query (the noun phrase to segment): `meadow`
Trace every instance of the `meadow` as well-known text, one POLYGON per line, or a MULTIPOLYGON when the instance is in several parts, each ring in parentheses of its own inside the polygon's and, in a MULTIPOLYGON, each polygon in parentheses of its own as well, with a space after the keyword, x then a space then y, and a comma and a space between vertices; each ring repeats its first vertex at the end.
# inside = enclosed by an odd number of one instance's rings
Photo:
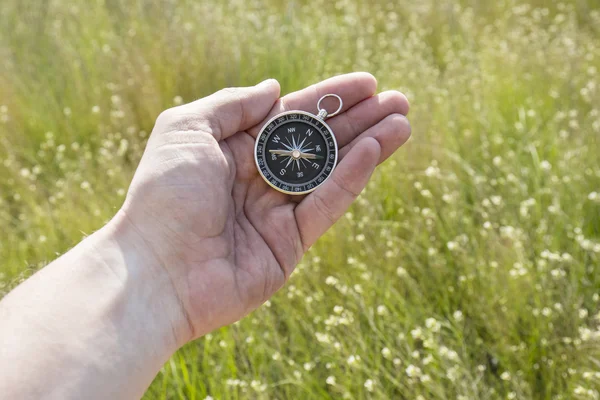
POLYGON ((411 101, 412 139, 381 167, 353 207, 304 258, 286 287, 265 305, 241 321, 185 346, 165 365, 145 395, 145 399, 407 399, 600 399, 600 3, 595 0, 480 0, 340 0, 336 1, 210 0, 3 0, 0 4, 0 296, 108 221, 120 206, 155 119, 162 109, 203 97, 223 87, 250 85, 270 77, 278 79, 285 94, 338 73, 363 70, 376 75, 380 90, 401 89, 411 101))

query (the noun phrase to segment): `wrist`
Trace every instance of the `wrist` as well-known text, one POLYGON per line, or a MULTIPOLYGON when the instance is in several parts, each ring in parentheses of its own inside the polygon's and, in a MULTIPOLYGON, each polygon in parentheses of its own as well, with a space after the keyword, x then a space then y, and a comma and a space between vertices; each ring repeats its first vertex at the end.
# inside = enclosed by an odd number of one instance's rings
POLYGON ((52 263, 41 270, 10 293, 0 303, 0 318, 5 329, 0 330, 0 368, 8 371, 0 380, 0 391, 12 398, 37 398, 47 395, 54 398, 78 398, 80 393, 88 393, 90 398, 140 398, 161 367, 187 338, 185 320, 168 276, 155 261, 120 212, 113 220, 52 263))
POLYGON ((171 276, 153 246, 146 241, 129 219, 125 211, 121 210, 103 228, 94 234, 98 236, 92 243, 95 253, 112 272, 121 283, 123 300, 131 306, 131 320, 141 323, 140 329, 146 329, 143 325, 150 324, 156 335, 157 344, 172 353, 193 338, 193 334, 185 310, 175 286, 175 277, 171 276))

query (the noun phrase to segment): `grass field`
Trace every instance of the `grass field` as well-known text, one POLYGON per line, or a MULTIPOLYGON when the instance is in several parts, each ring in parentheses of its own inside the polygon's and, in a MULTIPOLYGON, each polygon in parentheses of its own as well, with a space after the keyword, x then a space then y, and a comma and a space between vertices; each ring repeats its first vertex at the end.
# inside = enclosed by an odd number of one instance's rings
POLYGON ((222 87, 254 84, 270 76, 278 79, 286 93, 338 73, 365 69, 378 77, 380 90, 399 89, 411 100, 412 139, 382 167, 352 209, 305 257, 285 289, 250 316, 184 347, 164 367, 148 391, 146 399, 547 399, 600 399, 600 3, 596 0, 533 1, 402 0, 276 1, 72 0, 1 0, 0 5, 0 295, 101 226, 121 204, 155 118, 163 108, 202 97, 222 87))

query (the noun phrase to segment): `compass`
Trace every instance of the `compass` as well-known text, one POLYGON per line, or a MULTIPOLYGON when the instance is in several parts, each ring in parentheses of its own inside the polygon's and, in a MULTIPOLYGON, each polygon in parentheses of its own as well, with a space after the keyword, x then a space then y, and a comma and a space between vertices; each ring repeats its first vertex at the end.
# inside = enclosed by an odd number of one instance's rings
POLYGON ((317 101, 318 116, 298 109, 278 114, 269 120, 260 131, 256 139, 254 155, 257 167, 262 177, 271 187, 286 194, 299 195, 310 193, 327 180, 332 173, 337 163, 338 151, 337 144, 333 131, 324 121, 328 118, 336 115, 342 110, 342 101, 340 97, 334 94, 327 94, 317 101), (340 102, 337 110, 330 114, 321 106, 321 102, 328 97, 334 97, 340 102))

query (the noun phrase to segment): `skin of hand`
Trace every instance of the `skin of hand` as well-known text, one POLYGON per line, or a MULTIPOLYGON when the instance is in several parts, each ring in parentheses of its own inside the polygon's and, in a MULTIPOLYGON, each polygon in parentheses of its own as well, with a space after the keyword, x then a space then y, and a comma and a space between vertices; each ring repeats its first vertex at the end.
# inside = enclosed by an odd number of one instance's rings
POLYGON ((406 117, 409 107, 405 96, 395 90, 376 94, 376 79, 368 73, 354 73, 331 78, 281 98, 278 81, 268 80, 252 87, 225 89, 194 102, 164 111, 158 118, 121 209, 108 224, 15 289, 0 302, 0 369, 13 371, 0 377, 0 393, 7 393, 12 398, 83 398, 140 398, 164 362, 182 345, 222 326, 237 321, 262 304, 282 287, 305 252, 347 209, 367 183, 376 166, 408 140, 411 128, 406 117), (304 110, 316 114, 317 99, 330 92, 341 96, 345 105, 340 114, 326 121, 335 133, 339 148, 339 162, 330 179, 307 196, 291 196, 275 191, 260 177, 254 162, 254 141, 262 125, 276 114, 290 110, 304 110))
POLYGON ((238 320, 270 298, 285 282, 304 253, 344 212, 364 187, 376 166, 408 139, 410 129, 406 117, 409 102, 397 91, 374 96, 377 81, 369 74, 357 73, 336 77, 278 100, 280 89, 276 81, 268 80, 254 87, 223 90, 201 100, 165 111, 158 119, 121 212, 122 216, 139 234, 173 284, 173 294, 181 304, 183 318, 175 328, 185 342, 238 320), (340 148, 340 161, 330 180, 299 202, 297 198, 273 190, 259 175, 254 163, 254 145, 256 136, 266 120, 281 112, 296 109, 315 113, 318 97, 328 93, 339 94, 344 101, 344 113, 327 121, 336 135, 340 148))

